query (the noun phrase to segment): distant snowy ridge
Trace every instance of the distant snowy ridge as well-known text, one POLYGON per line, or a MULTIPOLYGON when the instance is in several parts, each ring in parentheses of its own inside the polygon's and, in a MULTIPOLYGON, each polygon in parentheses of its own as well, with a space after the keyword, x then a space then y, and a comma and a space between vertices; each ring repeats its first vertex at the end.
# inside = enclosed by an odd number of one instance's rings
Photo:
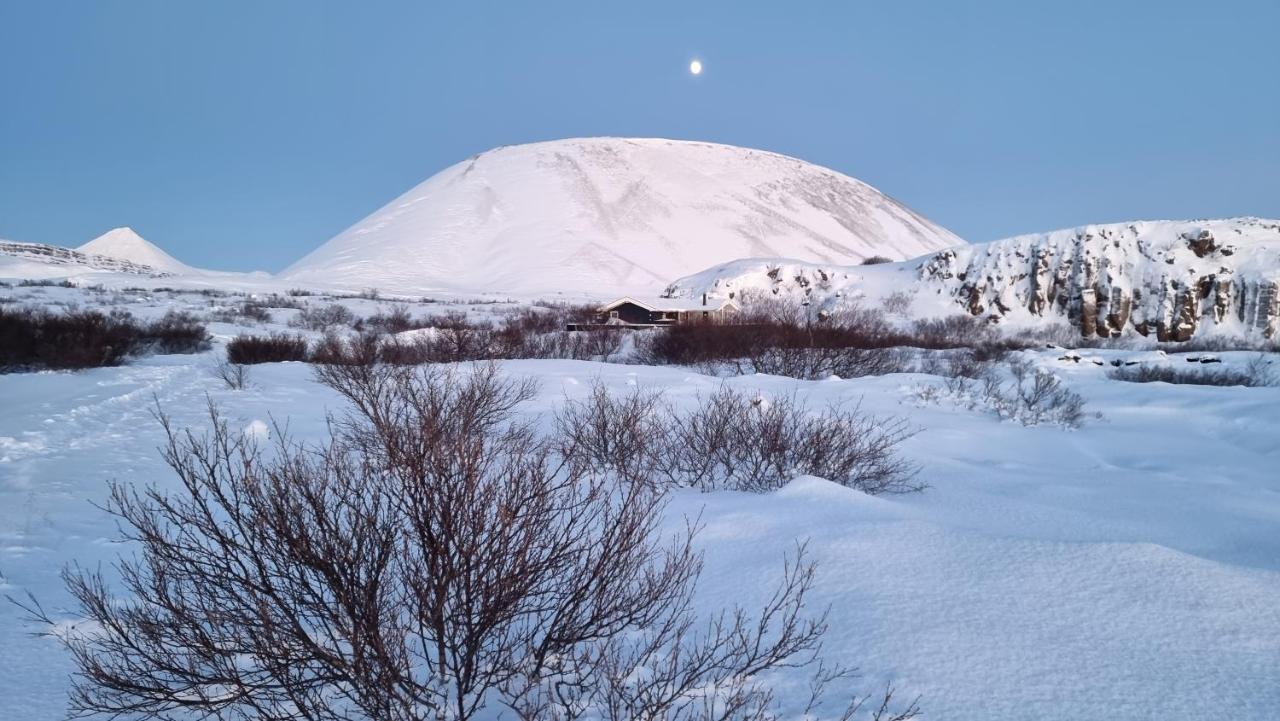
POLYGON ((906 314, 918 317, 963 312, 1008 325, 1032 325, 1048 320, 1065 321, 1089 338, 1138 334, 1166 341, 1184 341, 1200 333, 1275 336, 1280 329, 1280 221, 1252 217, 1220 220, 1150 221, 1087 226, 952 248, 900 263, 866 266, 841 266, 775 258, 741 260, 714 267, 669 284, 666 296, 735 296, 750 292, 806 298, 820 306, 855 300, 876 305, 896 294, 906 314))
POLYGON ((112 258, 140 265, 148 266, 163 272, 175 274, 184 274, 198 271, 177 260, 157 246, 138 235, 131 227, 122 227, 112 229, 76 249, 82 253, 112 258))
MULTIPOLYGON (((50 245, 33 243, 23 243, 0 240, 0 257, 8 258, 12 261, 23 262, 45 266, 75 266, 79 268, 116 273, 162 277, 171 274, 154 267, 122 259, 50 245)), ((0 263, 0 272, 8 264, 0 263)))
POLYGON ((866 184, 825 168, 775 153, 708 143, 656 139, 586 138, 496 148, 441 171, 286 269, 279 277, 298 284, 334 284, 397 291, 457 290, 519 294, 566 292, 599 294, 650 293, 671 279, 717 263, 748 256, 787 256, 815 262, 851 264, 876 254, 900 260, 962 243, 961 239, 866 184))

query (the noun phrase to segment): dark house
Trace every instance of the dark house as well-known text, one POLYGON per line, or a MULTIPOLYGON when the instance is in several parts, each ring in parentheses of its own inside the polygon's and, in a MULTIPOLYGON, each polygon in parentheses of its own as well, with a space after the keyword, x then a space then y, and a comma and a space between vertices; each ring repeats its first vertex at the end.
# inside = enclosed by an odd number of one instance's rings
POLYGON ((587 324, 572 324, 569 330, 576 330, 604 326, 635 328, 659 327, 679 323, 697 321, 715 321, 739 309, 733 301, 726 299, 710 299, 704 294, 701 298, 683 299, 626 296, 600 307, 592 322, 587 324))

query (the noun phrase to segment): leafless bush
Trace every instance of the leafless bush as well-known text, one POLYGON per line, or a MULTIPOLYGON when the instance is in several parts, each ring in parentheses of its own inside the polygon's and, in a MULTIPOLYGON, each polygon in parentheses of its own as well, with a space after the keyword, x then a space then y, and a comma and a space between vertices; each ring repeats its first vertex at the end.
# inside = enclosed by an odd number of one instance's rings
POLYGON ((556 437, 560 452, 566 457, 591 467, 612 469, 625 478, 653 483, 661 455, 665 452, 670 431, 668 419, 672 419, 673 411, 664 403, 660 392, 636 388, 626 394, 612 394, 601 382, 595 382, 585 399, 578 401, 567 400, 556 414, 556 437))
POLYGON ((885 264, 894 262, 893 259, 880 255, 872 255, 862 260, 861 265, 867 266, 872 265, 885 264))
POLYGON ((226 349, 228 363, 241 365, 308 360, 308 347, 306 339, 300 336, 284 334, 270 335, 240 335, 228 342, 226 349))
MULTIPOLYGON (((325 365, 316 374, 351 402, 350 414, 334 419, 326 443, 306 448, 277 433, 273 454, 263 454, 250 437, 232 430, 211 407, 209 435, 178 431, 161 415, 168 440, 163 456, 182 484, 176 493, 113 483, 108 508, 141 555, 120 560, 121 596, 99 572, 69 567, 64 579, 95 631, 59 633, 77 667, 71 702, 73 713, 162 718, 369 720, 470 719, 488 706, 506 705, 521 719, 769 720, 785 710, 764 679, 769 669, 813 665, 818 690, 848 672, 814 664, 826 623, 805 613, 815 571, 802 546, 787 559, 781 585, 757 613, 736 607, 705 621, 694 615, 692 599, 702 560, 692 549, 694 526, 665 543, 660 539, 661 497, 649 485, 625 483, 566 460, 513 414, 533 386, 503 378, 489 365, 467 374, 381 365, 325 365)), ((33 602, 27 608, 44 623, 53 621, 33 602)), ((850 716, 862 700, 853 698, 845 709, 850 716)), ((896 718, 914 716, 914 703, 896 718)))
POLYGON ((76 288, 75 284, 69 280, 65 279, 55 281, 50 279, 23 279, 18 282, 19 287, 49 287, 76 288))
MULTIPOLYGON (((1027 426, 1052 423, 1071 428, 1079 427, 1083 422, 1085 411, 1084 397, 1070 389, 1053 373, 1034 366, 1031 362, 1021 358, 1012 358, 1007 364, 1009 371, 1007 378, 1001 375, 994 364, 983 362, 972 364, 962 362, 948 374, 944 386, 946 398, 970 408, 984 408, 993 412, 1002 419, 1013 420, 1027 426)), ((939 402, 945 395, 936 386, 923 386, 916 391, 916 400, 926 403, 939 402)))
POLYGON ((192 314, 180 311, 170 310, 163 317, 146 325, 142 333, 142 343, 148 345, 150 352, 170 354, 186 354, 199 352, 210 348, 209 338, 204 325, 192 314))
POLYGON ((223 359, 214 366, 214 374, 223 381, 229 389, 238 391, 246 389, 249 384, 249 371, 245 365, 237 363, 231 363, 223 359))
POLYGON ((114 310, 106 314, 95 311, 70 310, 60 314, 45 309, 0 307, 0 372, 33 369, 78 369, 118 365, 130 357, 152 353, 194 353, 208 348, 208 336, 203 325, 189 314, 172 312, 153 322, 142 324, 126 311, 114 310))
POLYGON ((957 314, 940 318, 930 318, 917 320, 912 325, 913 344, 919 347, 939 349, 944 348, 958 348, 989 344, 996 340, 996 335, 990 325, 981 319, 966 315, 957 314))
POLYGON ((812 305, 777 299, 756 300, 744 304, 742 311, 726 322, 676 325, 646 338, 639 348, 639 358, 652 364, 677 364, 698 367, 711 372, 762 373, 812 379, 834 375, 845 378, 905 371, 911 368, 903 348, 932 349, 970 348, 987 359, 998 358, 1019 344, 1000 339, 986 323, 966 316, 919 320, 906 329, 889 325, 882 312, 847 304, 831 309, 815 310, 812 305))
POLYGON ((912 492, 924 488, 914 480, 919 468, 896 453, 897 445, 916 433, 903 419, 877 418, 862 413, 858 407, 830 406, 820 413, 812 413, 793 397, 755 398, 724 387, 704 399, 699 407, 673 424, 670 442, 662 456, 668 476, 682 484, 705 489, 728 488, 761 492, 779 488, 797 475, 815 475, 871 494, 912 492))
POLYGON ((299 297, 296 293, 302 293, 309 296, 310 292, 290 291, 285 295, 281 295, 277 293, 272 293, 265 296, 259 296, 256 302, 268 308, 296 309, 300 310, 305 307, 305 303, 297 299, 299 297))
POLYGON ((907 291, 894 291, 886 296, 883 300, 882 306, 886 314, 905 317, 911 308, 914 296, 914 293, 907 291))
POLYGON ((1172 384, 1182 384, 1216 386, 1233 386, 1256 387, 1271 385, 1272 379, 1264 356, 1260 356, 1242 369, 1182 369, 1166 366, 1147 364, 1141 364, 1117 368, 1109 372, 1108 376, 1114 380, 1139 383, 1162 382, 1172 384))
POLYGON ((711 490, 724 488, 756 492, 774 491, 799 475, 815 475, 871 494, 912 492, 924 487, 915 480, 918 468, 898 454, 897 446, 916 432, 902 419, 873 417, 858 408, 833 405, 816 414, 791 396, 768 399, 748 396, 725 387, 702 399, 693 411, 675 412, 655 393, 637 389, 626 395, 614 396, 598 383, 585 400, 566 402, 556 420, 564 454, 588 466, 610 468, 630 478, 663 479, 667 484, 711 490))
POLYGON ((320 306, 306 306, 288 323, 293 327, 317 331, 328 331, 340 326, 351 326, 356 320, 355 316, 350 310, 340 303, 333 303, 320 306))
POLYGON ((247 300, 235 305, 217 308, 209 315, 212 320, 225 323, 241 323, 246 322, 269 323, 274 319, 267 305, 258 301, 247 300))
POLYGON ((1228 336, 1203 335, 1182 343, 1170 343, 1156 344, 1155 347, 1171 353, 1194 352, 1257 351, 1264 353, 1280 353, 1280 338, 1271 338, 1228 336))
POLYGON ((413 318, 407 305, 403 304, 394 304, 388 310, 360 320, 355 324, 357 330, 393 334, 427 327, 428 323, 424 320, 413 318))

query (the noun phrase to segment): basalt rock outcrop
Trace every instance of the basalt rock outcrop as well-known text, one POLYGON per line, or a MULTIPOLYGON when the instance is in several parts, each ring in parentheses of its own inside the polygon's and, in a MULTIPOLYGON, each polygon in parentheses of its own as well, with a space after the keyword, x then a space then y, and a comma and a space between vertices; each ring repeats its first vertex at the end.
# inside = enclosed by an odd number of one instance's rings
POLYGON ((1188 341, 1208 326, 1236 334, 1274 337, 1280 328, 1280 222, 1253 218, 1180 222, 1161 221, 1089 226, 946 250, 921 259, 917 276, 924 285, 943 288, 966 313, 999 322, 1018 316, 1066 320, 1085 337, 1116 337, 1131 332, 1169 342, 1188 341))
POLYGON ((88 253, 57 246, 33 243, 22 243, 6 241, 0 241, 0 255, 51 265, 79 266, 93 270, 161 277, 171 274, 149 265, 93 253, 88 253))
POLYGON ((847 303, 883 308, 891 317, 920 318, 966 313, 1005 327, 1032 327, 1044 323, 1068 323, 1086 337, 1145 336, 1168 342, 1185 341, 1205 333, 1250 337, 1280 337, 1280 221, 1252 218, 1193 221, 1151 221, 1087 226, 972 245, 960 245, 900 263, 865 266, 821 264, 783 258, 752 258, 726 263, 672 282, 664 293, 674 297, 746 298, 750 295, 793 299, 821 309, 847 303))

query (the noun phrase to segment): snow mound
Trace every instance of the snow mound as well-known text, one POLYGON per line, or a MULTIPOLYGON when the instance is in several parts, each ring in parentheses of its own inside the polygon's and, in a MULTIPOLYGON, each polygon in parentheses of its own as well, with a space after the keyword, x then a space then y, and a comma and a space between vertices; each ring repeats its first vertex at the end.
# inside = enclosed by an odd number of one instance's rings
POLYGON ((1201 334, 1275 336, 1280 330, 1280 221, 1252 217, 1217 220, 1149 221, 1086 226, 955 247, 904 262, 868 266, 849 266, 780 258, 754 258, 725 263, 672 282, 663 294, 673 297, 742 297, 750 294, 807 299, 819 308, 856 301, 914 317, 967 313, 1006 325, 1031 326, 1048 322, 1067 323, 1087 337, 1111 337, 1134 334, 1181 342, 1201 334))
POLYGON ((144 239, 128 226, 112 229, 76 249, 82 253, 107 257, 149 267, 165 273, 184 274, 195 272, 195 270, 171 256, 157 246, 144 239))
POLYGON ((674 278, 720 262, 750 256, 788 256, 816 262, 851 264, 877 254, 900 260, 959 244, 964 241, 866 184, 831 170, 773 153, 718 144, 656 139, 593 138, 564 140, 496 148, 439 172, 285 270, 280 277, 295 283, 332 284, 409 292, 448 290, 526 294, 569 292, 603 295, 652 292, 674 278))

